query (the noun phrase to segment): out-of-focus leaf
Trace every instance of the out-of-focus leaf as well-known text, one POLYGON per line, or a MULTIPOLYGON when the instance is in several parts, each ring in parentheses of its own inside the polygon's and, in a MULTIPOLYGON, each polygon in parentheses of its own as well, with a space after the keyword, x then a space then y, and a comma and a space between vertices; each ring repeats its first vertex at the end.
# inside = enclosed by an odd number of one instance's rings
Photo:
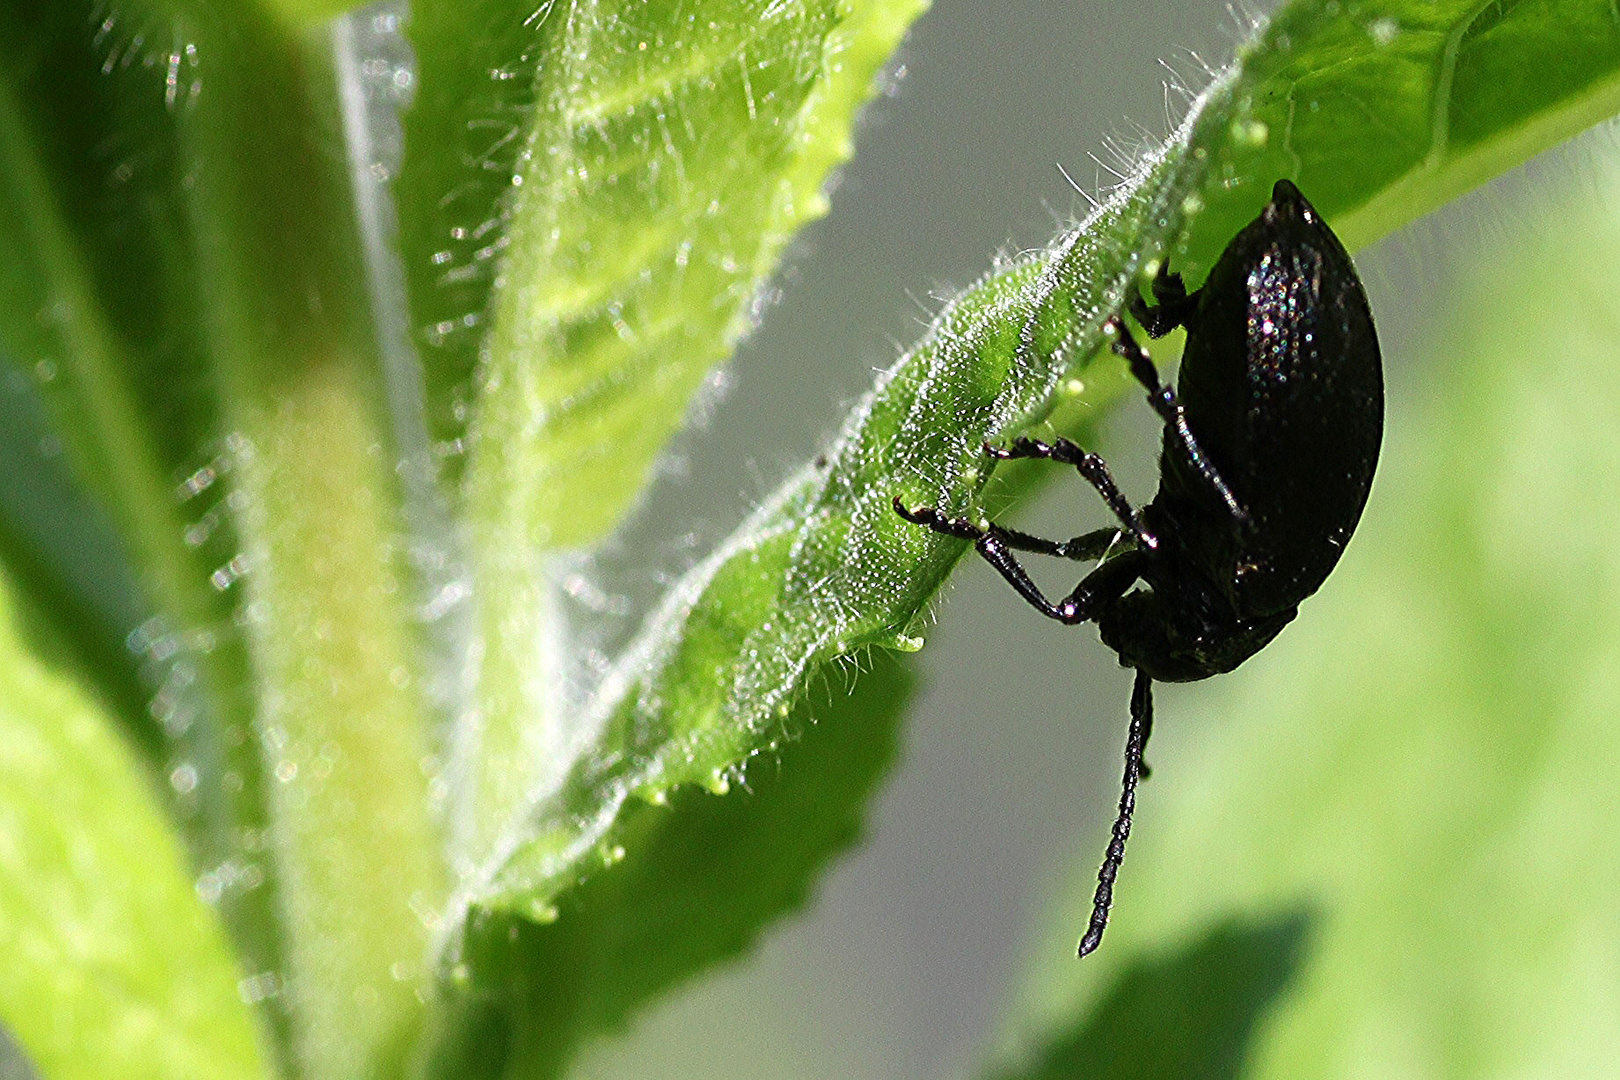
MULTIPOLYGON (((0 352, 35 384, 78 477, 118 527, 153 618, 124 631, 155 677, 150 712, 166 737, 155 771, 171 780, 175 820, 187 831, 204 893, 217 899, 280 1055, 310 1078, 359 1076, 399 1057, 420 1015, 416 979, 427 936, 421 911, 443 900, 443 867, 424 774, 428 728, 411 641, 416 617, 398 541, 402 523, 384 411, 378 341, 344 136, 338 48, 332 29, 255 4, 221 5, 174 0, 114 6, 69 0, 54 5, 0 4, 0 216, 19 248, 0 278, 0 352)), ((30 616, 54 615, 46 576, 27 576, 30 616)), ((61 641, 103 625, 56 616, 61 641)), ((71 517, 61 516, 54 545, 71 551, 71 517)))
MULTIPOLYGON (((1033 998, 1047 1023, 1061 1023, 1152 942, 1309 896, 1321 918, 1309 960, 1289 997, 1258 1036, 1250 1077, 1604 1076, 1620 1058, 1620 800, 1616 800, 1620 687, 1620 510, 1607 483, 1620 472, 1619 308, 1610 282, 1620 243, 1614 204, 1587 183, 1520 219, 1496 241, 1514 256, 1438 300, 1447 312, 1424 383, 1392 407, 1387 451, 1362 527, 1333 578, 1278 641, 1232 676, 1161 710, 1152 792, 1145 792, 1105 946, 1083 964, 1051 955, 1033 998), (1192 734, 1167 722, 1174 712, 1210 715, 1192 734)), ((1077 882, 1066 926, 1079 927, 1091 882, 1077 882)), ((1619 170, 1610 162, 1602 186, 1611 190, 1619 170)))
POLYGON ((664 803, 634 802, 623 810, 620 843, 592 853, 595 866, 540 924, 515 913, 490 913, 472 928, 445 1004, 451 1009, 429 1076, 539 1078, 557 1076, 584 1038, 614 1030, 639 1006, 672 984, 749 947, 767 923, 801 906, 818 870, 859 836, 867 800, 892 761, 897 727, 912 686, 908 663, 880 650, 852 683, 835 682, 803 702, 786 729, 791 735, 764 753, 724 795, 695 788, 676 789, 664 803))
POLYGON ((129 631, 146 617, 146 603, 120 540, 100 503, 85 492, 56 450, 58 442, 32 390, 13 381, 0 395, 0 519, 0 562, 11 576, 19 626, 36 655, 76 674, 87 688, 93 689, 111 716, 122 720, 133 745, 148 760, 161 761, 168 748, 166 735, 147 710, 152 694, 127 643, 129 631))
POLYGON ((214 378, 232 466, 228 504, 242 544, 238 627, 252 658, 253 723, 267 827, 258 841, 278 887, 274 932, 282 950, 276 1003, 289 1015, 289 1068, 305 1080, 397 1075, 423 1021, 422 961, 429 943, 428 918, 448 893, 441 837, 430 794, 432 733, 405 514, 380 343, 385 332, 370 284, 354 163, 336 123, 354 94, 343 84, 340 28, 290 28, 245 9, 190 3, 175 24, 195 46, 197 93, 179 114, 179 144, 193 181, 181 193, 194 227, 195 260, 214 378))
POLYGON ((823 188, 830 170, 849 156, 854 113, 875 91, 875 74, 926 0, 704 0, 688 3, 594 0, 588 3, 432 0, 412 5, 410 32, 420 67, 420 93, 407 119, 407 159, 399 183, 404 254, 428 368, 429 405, 438 435, 453 447, 470 437, 473 512, 497 555, 508 544, 572 548, 598 539, 636 496, 655 455, 680 422, 693 391, 756 316, 751 304, 794 232, 827 209, 823 188))
POLYGON ((267 1076, 258 1057, 253 1026, 239 994, 239 977, 234 957, 212 911, 200 904, 186 860, 140 766, 103 715, 73 687, 28 655, 13 624, 9 597, 0 596, 0 953, 0 1016, 44 1075, 61 1080, 121 1077, 162 1079, 267 1076))
MULTIPOLYGON (((181 480, 207 469, 219 431, 200 334, 201 311, 187 251, 188 226, 175 196, 182 182, 162 73, 149 65, 138 43, 152 24, 131 13, 93 18, 93 4, 61 4, 0 4, 0 223, 8 240, 7 258, 0 260, 0 351, 24 389, 5 395, 5 405, 25 431, 40 426, 27 412, 36 396, 44 405, 73 470, 120 528, 145 585, 164 591, 171 606, 183 600, 203 624, 228 620, 229 604, 208 578, 235 550, 217 507, 183 508, 181 480)), ((75 550, 75 514, 15 524, 57 552, 75 550)), ((42 471, 24 459, 16 467, 42 471)), ((210 485, 193 482, 200 496, 210 485)), ((120 639, 133 627, 113 630, 120 639)))
POLYGON ((412 5, 409 32, 419 66, 418 95, 406 118, 406 157, 398 183, 402 252, 425 374, 428 415, 470 546, 479 707, 457 736, 452 831, 458 859, 475 864, 529 790, 563 773, 580 734, 547 708, 558 699, 546 652, 555 639, 548 554, 598 541, 635 500, 660 449, 681 423, 693 393, 757 316, 764 284, 796 230, 826 211, 828 174, 850 154, 855 113, 876 90, 876 73, 926 0, 702 0, 692 3, 595 0, 585 3, 430 0, 412 5))
POLYGON ((1261 1019, 1288 988, 1303 960, 1311 918, 1302 911, 1248 921, 1230 920, 1211 929, 1200 938, 1166 952, 1155 953, 1124 969, 1087 1017, 1034 1053, 1028 1062, 998 1074, 999 1080, 1235 1080, 1249 1053, 1251 1038, 1261 1019))
POLYGON ((274 893, 258 853, 244 848, 243 837, 261 836, 260 757, 252 729, 251 670, 234 620, 241 551, 224 490, 228 461, 206 331, 212 317, 198 279, 187 174, 176 124, 196 104, 198 61, 180 28, 139 7, 64 0, 51 4, 0 3, 0 227, 10 246, 0 265, 0 358, 21 388, 3 397, 8 425, 19 431, 38 430, 40 403, 60 457, 43 463, 21 455, 2 511, 17 516, 0 532, 29 621, 88 672, 105 700, 134 707, 119 719, 153 755, 155 773, 183 776, 169 803, 199 866, 209 868, 226 921, 235 930, 249 971, 275 971, 281 963, 272 932, 274 893), (63 461, 98 508, 91 512, 67 498, 51 513, 31 514, 19 494, 29 488, 60 483, 63 461), (98 544, 88 521, 111 520, 123 547, 98 544), (134 579, 139 598, 97 585, 134 579), (149 617, 128 623, 131 607, 149 617))
POLYGON ((306 25, 320 23, 338 16, 345 12, 365 7, 369 0, 256 0, 267 9, 291 25, 306 25))

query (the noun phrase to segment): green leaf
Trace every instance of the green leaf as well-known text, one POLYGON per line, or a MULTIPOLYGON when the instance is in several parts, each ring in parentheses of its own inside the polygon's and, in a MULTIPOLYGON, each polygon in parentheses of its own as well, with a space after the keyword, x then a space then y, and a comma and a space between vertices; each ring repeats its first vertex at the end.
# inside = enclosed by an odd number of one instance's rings
MULTIPOLYGON (((1177 269, 1196 270, 1263 202, 1277 174, 1336 178, 1324 191, 1330 207, 1369 207, 1398 182, 1409 195, 1388 204, 1364 235, 1393 228, 1419 205, 1450 193, 1449 151, 1401 171, 1343 168, 1344 146, 1376 149, 1401 122, 1418 145, 1433 133, 1432 110, 1416 106, 1394 116, 1368 109, 1361 95, 1395 84, 1421 105, 1434 85, 1407 77, 1421 59, 1436 67, 1455 53, 1446 34, 1386 36, 1333 3, 1293 5, 1201 97, 1181 129, 1085 221, 1046 252, 1006 265, 948 305, 928 335, 859 404, 829 452, 794 476, 715 553, 680 581, 605 682, 585 728, 595 742, 554 789, 543 788, 530 807, 515 816, 466 897, 471 921, 515 915, 546 921, 599 851, 625 845, 621 810, 635 801, 664 799, 678 783, 724 787, 745 761, 778 738, 783 718, 823 668, 864 647, 917 648, 925 605, 965 546, 903 522, 892 512, 892 498, 971 515, 989 477, 981 447, 1049 421, 1066 426, 1063 409, 1082 395, 1092 408, 1116 395, 1125 383, 1116 359, 1104 352, 1103 324, 1156 253, 1168 250, 1177 269), (1302 87, 1313 87, 1316 121, 1291 126, 1282 121, 1302 87)), ((1563 131, 1546 118, 1580 119, 1568 111, 1570 83, 1549 83, 1533 109, 1514 96, 1495 109, 1497 136, 1527 155, 1563 131)), ((1620 66, 1620 34, 1587 69, 1580 93, 1604 92, 1620 108, 1613 72, 1620 66)), ((1536 24, 1549 35, 1555 20, 1539 7, 1519 6, 1496 25, 1536 24)), ((1451 4, 1454 33, 1467 41, 1473 9, 1451 4)))
POLYGON ((825 211, 827 175, 850 154, 854 113, 875 91, 875 74, 925 0, 864 0, 547 3, 432 0, 412 5, 410 34, 420 67, 418 95, 406 118, 406 160, 397 184, 405 271, 425 365, 427 409, 466 528, 476 619, 479 713, 458 738, 452 831, 459 856, 477 862, 526 793, 564 773, 580 736, 558 715, 551 551, 595 543, 627 511, 702 381, 752 323, 756 298, 794 232, 825 211))
POLYGON ((1230 131, 1209 147, 1213 159, 1191 230, 1173 255, 1175 265, 1199 281, 1232 235, 1253 216, 1277 176, 1293 178, 1353 251, 1620 110, 1620 23, 1607 0, 1533 0, 1509 4, 1383 0, 1350 4, 1315 0, 1283 6, 1257 44, 1241 52, 1242 82, 1235 89, 1230 131))
POLYGON ((636 496, 658 450, 679 425, 692 393, 755 317, 750 306, 794 232, 827 209, 823 185, 830 170, 849 156, 854 112, 875 90, 874 76, 926 0, 824 0, 787 4, 758 0, 565 4, 481 0, 477 5, 440 0, 413 5, 410 33, 421 69, 419 96, 407 119, 407 161, 398 184, 407 272, 428 358, 430 408, 438 435, 454 446, 469 439, 472 513, 498 546, 515 537, 527 546, 578 547, 600 538, 636 496))
MULTIPOLYGON (((1620 758, 1614 703, 1620 695, 1620 514, 1606 481, 1620 469, 1620 373, 1614 363, 1620 312, 1610 283, 1620 241, 1608 190, 1620 171, 1611 159, 1598 180, 1578 175, 1532 213, 1520 199, 1486 245, 1465 221, 1454 254, 1480 268, 1463 287, 1440 291, 1431 356, 1392 406, 1387 451, 1364 523, 1334 577, 1279 640, 1238 672, 1159 711, 1211 719, 1202 727, 1162 725, 1106 942, 1086 964, 1047 957, 1031 998, 1048 1023, 1065 1024, 1149 944, 1309 896, 1320 917, 1310 958, 1287 1000, 1260 1032, 1249 1077, 1602 1075, 1620 1055, 1614 956, 1620 955, 1620 805, 1614 798, 1613 762, 1620 758)), ((1076 881, 1064 927, 1080 927, 1092 881, 1076 881)))
MULTIPOLYGON (((368 0, 241 0, 228 6, 213 4, 208 0, 137 0, 150 14, 178 18, 183 22, 209 21, 216 16, 223 16, 224 22, 232 25, 240 43, 251 48, 255 40, 268 45, 280 34, 320 36, 330 30, 332 22, 347 12, 356 12, 368 6, 389 10, 385 5, 368 4, 368 0)), ((152 33, 156 24, 150 20, 143 20, 140 7, 121 16, 129 18, 146 33, 152 33)), ((142 51, 143 42, 136 41, 136 52, 142 51)), ((183 48, 183 34, 174 44, 183 48)))
POLYGON ((182 195, 191 222, 211 366, 231 463, 229 507, 242 544, 241 616, 233 621, 252 656, 253 725, 268 828, 261 841, 280 888, 275 915, 291 1037, 289 1069, 312 1080, 395 1075, 422 1025, 421 962, 430 938, 426 919, 449 891, 430 789, 431 731, 404 517, 380 340, 389 328, 377 326, 354 178, 329 126, 341 115, 341 29, 290 30, 242 9, 224 13, 200 5, 193 19, 178 22, 198 54, 196 99, 180 112, 179 155, 196 174, 182 195))
POLYGON ((752 946, 764 925, 801 906, 818 871, 859 837, 866 802, 894 759, 898 725, 913 688, 909 665, 895 655, 876 651, 849 685, 850 671, 801 704, 780 741, 724 795, 687 787, 656 803, 637 800, 624 808, 619 844, 594 850, 584 881, 539 922, 506 912, 479 919, 462 949, 447 997, 445 1024, 429 1076, 539 1078, 558 1076, 585 1039, 611 1032, 657 993, 752 946))
POLYGON ((996 1075, 1006 1080, 1235 1080, 1249 1053, 1251 1040, 1262 1019, 1288 989, 1302 964, 1311 920, 1306 912, 1298 911, 1250 921, 1229 920, 1213 927, 1197 940, 1148 957, 1123 970, 1084 1020, 1039 1049, 1027 1063, 996 1075))
POLYGON ((253 1025, 239 995, 239 973, 214 913, 200 904, 191 874, 142 768, 113 732, 113 725, 77 688, 29 655, 13 623, 9 597, 0 593, 0 952, 0 1017, 44 1075, 54 1078, 196 1078, 268 1076, 258 1056, 253 1025))
MULTIPOLYGON (((90 4, 0 4, 0 161, 0 222, 11 245, 0 265, 0 340, 5 358, 43 403, 75 474, 117 524, 146 584, 171 613, 199 625, 228 619, 229 605, 207 581, 233 550, 228 527, 207 530, 210 542, 186 544, 185 531, 203 511, 179 506, 173 482, 209 465, 208 445, 218 436, 217 410, 204 391, 207 368, 197 327, 200 317, 186 251, 186 222, 171 195, 182 182, 172 152, 173 124, 163 105, 161 75, 142 66, 113 63, 143 25, 109 15, 105 38, 92 39, 90 4)), ((18 533, 44 533, 40 546, 59 551, 77 548, 71 532, 85 515, 36 516, 13 526, 18 533)), ((8 395, 7 408, 25 430, 41 427, 27 392, 8 395)), ((36 474, 44 471, 24 458, 17 465, 36 474)))
POLYGON ((366 6, 365 0, 258 0, 266 9, 291 25, 306 24, 315 24, 332 19, 346 12, 366 6))
POLYGON ((145 601, 118 536, 100 505, 84 491, 61 459, 41 450, 59 445, 33 394, 14 389, 0 398, 0 486, 0 562, 12 576, 19 609, 17 618, 34 653, 73 673, 105 703, 109 716, 122 722, 135 749, 148 760, 160 761, 169 741, 148 709, 152 694, 127 643, 129 631, 146 617, 145 601))

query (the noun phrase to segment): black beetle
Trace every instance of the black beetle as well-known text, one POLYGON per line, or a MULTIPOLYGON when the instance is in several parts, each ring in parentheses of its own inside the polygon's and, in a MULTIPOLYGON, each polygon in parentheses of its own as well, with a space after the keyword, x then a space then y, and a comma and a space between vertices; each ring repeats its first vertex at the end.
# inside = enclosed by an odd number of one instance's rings
POLYGON ((1269 204, 1227 246, 1200 290, 1190 295, 1164 264, 1152 284, 1155 308, 1133 293, 1128 309, 1153 338, 1186 326, 1179 395, 1160 381, 1150 358, 1118 316, 1109 320, 1114 350, 1127 360, 1164 424, 1159 491, 1140 511, 1132 511, 1101 458, 1062 438, 1050 444, 1026 438, 984 450, 996 459, 1041 458, 1075 466, 1122 523, 1059 542, 895 502, 899 515, 942 534, 966 538, 1040 612, 1067 624, 1096 621, 1102 639, 1135 674, 1121 801, 1079 953, 1084 956, 1100 944, 1130 825, 1152 714, 1151 681, 1193 681, 1232 670, 1274 638, 1335 566, 1364 509, 1378 456, 1383 424, 1382 366, 1375 328, 1361 283, 1344 247, 1293 183, 1277 180, 1269 204), (1014 549, 1100 564, 1056 605, 1043 596, 1013 555, 1014 549))

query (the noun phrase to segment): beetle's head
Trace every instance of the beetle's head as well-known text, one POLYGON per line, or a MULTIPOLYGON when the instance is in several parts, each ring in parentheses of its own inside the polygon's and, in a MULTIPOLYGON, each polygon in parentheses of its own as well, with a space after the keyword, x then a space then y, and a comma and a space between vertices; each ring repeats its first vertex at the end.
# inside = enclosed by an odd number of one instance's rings
POLYGON ((1139 670, 1158 682, 1195 681, 1232 670, 1272 640, 1297 612, 1292 608, 1251 623, 1214 623, 1188 615, 1188 604, 1168 601, 1150 589, 1137 589, 1114 603, 1097 618, 1101 640, 1119 655, 1121 665, 1139 670))

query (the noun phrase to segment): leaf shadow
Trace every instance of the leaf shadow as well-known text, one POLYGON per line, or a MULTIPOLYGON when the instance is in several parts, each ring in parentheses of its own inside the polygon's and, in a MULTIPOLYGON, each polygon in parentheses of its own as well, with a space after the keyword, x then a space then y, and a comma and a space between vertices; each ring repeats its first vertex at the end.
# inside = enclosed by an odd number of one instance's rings
POLYGON ((1291 986, 1303 965, 1316 914, 1303 905, 1265 917, 1225 920, 1194 941, 1174 951, 1145 958, 1125 970, 1087 1016, 1040 1048, 1025 1066, 995 1074, 996 1080, 1169 1080, 1237 1080, 1264 1016, 1291 986))

